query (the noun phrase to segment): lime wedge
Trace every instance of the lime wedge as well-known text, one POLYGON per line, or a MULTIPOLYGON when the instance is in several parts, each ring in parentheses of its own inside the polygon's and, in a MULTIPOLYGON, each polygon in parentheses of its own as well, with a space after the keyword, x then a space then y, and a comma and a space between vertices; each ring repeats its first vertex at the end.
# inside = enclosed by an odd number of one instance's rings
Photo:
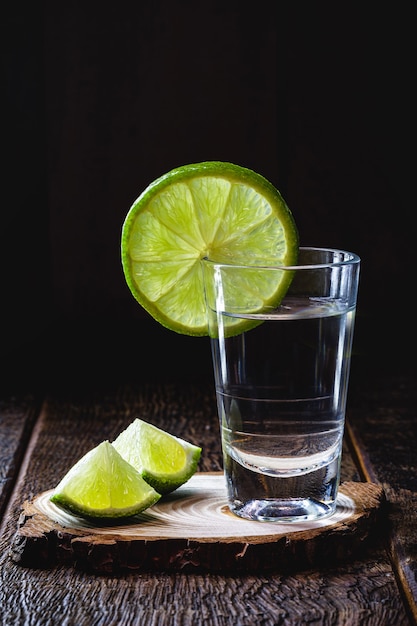
POLYGON ((189 479, 196 471, 201 452, 201 448, 168 433, 140 419, 135 419, 117 438, 113 443, 114 447, 125 460, 132 465, 153 488, 162 495, 172 492, 189 479))
POLYGON ((98 518, 118 518, 129 517, 141 512, 159 500, 160 496, 141 476, 133 467, 126 462, 108 441, 104 441, 85 455, 73 466, 59 483, 49 499, 59 506, 83 517, 98 518))
MULTIPOLYGON (((122 228, 121 248, 122 264, 126 281, 134 297, 159 323, 178 333, 200 336, 209 334, 204 293, 201 259, 207 257, 216 262, 251 265, 294 265, 298 256, 298 233, 293 216, 278 190, 262 176, 249 169, 229 163, 213 161, 187 165, 174 169, 151 183, 134 202, 127 215, 122 228)), ((289 285, 291 273, 284 272, 280 283, 272 284, 261 280, 251 284, 250 291, 255 292, 258 301, 279 304, 289 285)), ((245 302, 247 295, 243 289, 239 297, 245 302)))

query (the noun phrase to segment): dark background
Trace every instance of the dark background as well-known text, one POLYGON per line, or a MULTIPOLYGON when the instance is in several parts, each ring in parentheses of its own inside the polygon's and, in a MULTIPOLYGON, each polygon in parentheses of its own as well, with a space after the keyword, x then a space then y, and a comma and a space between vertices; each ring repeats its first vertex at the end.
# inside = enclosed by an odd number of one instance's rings
POLYGON ((361 255, 362 266, 354 357, 367 360, 371 367, 395 367, 406 359, 413 363, 415 343, 415 276, 410 266, 415 237, 415 152, 414 129, 415 37, 411 9, 377 3, 283 2, 260 0, 247 6, 239 0, 207 2, 147 0, 106 4, 95 2, 11 4, 2 13, 2 205, 0 221, 1 269, 1 355, 3 380, 41 384, 47 375, 66 381, 124 377, 158 377, 162 372, 187 378, 208 374, 211 364, 207 340, 179 336, 158 326, 137 304, 126 287, 120 264, 120 231, 125 216, 134 199, 155 178, 178 165, 206 160, 228 160, 257 170, 277 185, 294 213, 302 244, 345 248, 361 255))

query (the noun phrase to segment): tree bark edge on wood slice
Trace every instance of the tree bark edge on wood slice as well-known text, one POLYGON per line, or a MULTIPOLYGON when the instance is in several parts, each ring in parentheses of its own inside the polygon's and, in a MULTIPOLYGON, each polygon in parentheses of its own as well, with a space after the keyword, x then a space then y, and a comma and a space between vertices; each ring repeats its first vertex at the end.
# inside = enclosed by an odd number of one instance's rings
POLYGON ((64 513, 64 521, 54 505, 50 504, 48 491, 24 503, 10 550, 12 560, 25 567, 48 568, 58 565, 70 565, 88 572, 113 574, 125 571, 166 571, 226 573, 256 573, 300 571, 308 568, 334 564, 363 554, 365 550, 379 540, 384 529, 385 496, 382 486, 371 483, 343 482, 339 489, 338 510, 335 515, 319 522, 285 525, 268 522, 248 522, 228 513, 223 473, 198 473, 184 486, 131 522, 117 526, 97 526, 64 513), (192 522, 186 527, 184 511, 192 522))

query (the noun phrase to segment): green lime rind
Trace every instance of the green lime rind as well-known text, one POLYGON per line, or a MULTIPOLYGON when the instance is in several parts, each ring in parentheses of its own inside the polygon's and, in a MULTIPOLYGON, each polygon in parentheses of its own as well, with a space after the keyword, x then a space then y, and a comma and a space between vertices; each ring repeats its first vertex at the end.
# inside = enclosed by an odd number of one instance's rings
MULTIPOLYGON (((247 168, 224 162, 212 161, 179 167, 163 175, 148 186, 132 205, 123 224, 121 242, 122 267, 128 287, 139 304, 163 326, 182 334, 201 336, 209 334, 204 293, 201 258, 208 257, 215 262, 251 265, 295 265, 298 256, 299 238, 293 215, 278 190, 263 176, 247 168)), ((258 296, 267 306, 279 304, 290 282, 283 281, 267 288, 265 295, 258 286, 258 296)), ((247 295, 240 292, 241 300, 247 295)))
POLYGON ((125 460, 135 468, 146 482, 162 495, 170 493, 189 480, 196 471, 201 454, 201 448, 182 439, 168 433, 142 420, 136 418, 117 438, 113 443, 114 447, 125 460))
POLYGON ((128 518, 142 512, 157 502, 161 496, 142 477, 130 464, 125 461, 108 441, 104 441, 85 455, 73 466, 59 483, 50 497, 51 501, 64 509, 81 517, 107 520, 114 519, 128 518))

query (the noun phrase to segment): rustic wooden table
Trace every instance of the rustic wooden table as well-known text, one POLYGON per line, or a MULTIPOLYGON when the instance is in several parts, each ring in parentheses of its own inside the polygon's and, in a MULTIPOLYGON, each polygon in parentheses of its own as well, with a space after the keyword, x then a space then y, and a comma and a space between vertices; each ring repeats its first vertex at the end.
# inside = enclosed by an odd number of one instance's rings
POLYGON ((398 626, 417 623, 417 483, 416 460, 417 438, 415 423, 417 396, 414 370, 410 367, 383 369, 371 375, 370 363, 353 362, 342 472, 342 481, 371 482, 383 487, 387 502, 380 519, 363 546, 351 554, 344 553, 319 563, 281 570, 249 572, 161 571, 123 571, 97 574, 83 570, 73 563, 48 563, 47 554, 41 568, 17 561, 13 546, 24 501, 51 487, 83 453, 104 439, 112 439, 137 415, 203 446, 199 471, 208 472, 222 470, 217 418, 211 376, 195 365, 183 376, 169 363, 164 367, 159 354, 130 379, 121 372, 115 377, 104 366, 99 383, 89 375, 90 365, 85 359, 63 369, 49 368, 47 380, 37 369, 37 356, 25 366, 30 375, 19 385, 12 384, 19 372, 19 361, 0 398, 0 511, 2 516, 0 554, 0 619, 3 626, 61 624, 78 626, 155 625, 222 625, 229 624, 269 626, 281 624, 382 625, 398 626))

